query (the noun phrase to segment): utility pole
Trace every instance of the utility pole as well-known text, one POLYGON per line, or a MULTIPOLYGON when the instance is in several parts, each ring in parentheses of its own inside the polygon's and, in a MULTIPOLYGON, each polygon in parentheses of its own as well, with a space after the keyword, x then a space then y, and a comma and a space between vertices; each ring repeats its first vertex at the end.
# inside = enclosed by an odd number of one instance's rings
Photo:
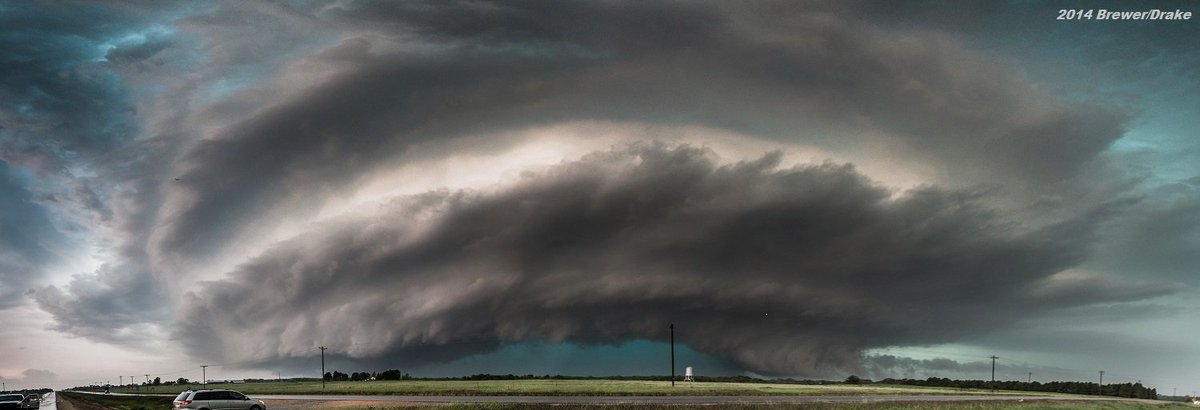
POLYGON ((325 375, 324 352, 328 348, 320 345, 319 349, 321 350, 321 371, 322 389, 326 388, 325 387, 325 379, 324 375, 325 375))
POLYGON ((122 385, 123 387, 123 376, 119 375, 119 385, 122 385))
POLYGON ((1027 383, 1030 384, 1031 384, 1032 380, 1032 372, 1029 372, 1029 376, 1027 383))
POLYGON ((206 385, 206 380, 207 382, 206 375, 206 369, 209 365, 202 365, 202 388, 207 386, 206 385))
POLYGON ((146 384, 148 385, 150 384, 149 375, 150 374, 147 374, 145 375, 146 379, 146 384))
POLYGON ((670 331, 670 339, 671 347, 670 345, 671 361, 671 384, 673 388, 675 385, 675 363, 674 340, 674 327, 673 323, 669 325, 670 331))
POLYGON ((990 356, 992 363, 991 385, 993 393, 996 391, 995 382, 995 362, 998 357, 994 355, 990 356))
POLYGON ((1102 369, 1099 373, 1100 380, 1099 385, 1099 395, 1103 396, 1103 378, 1104 372, 1102 369))

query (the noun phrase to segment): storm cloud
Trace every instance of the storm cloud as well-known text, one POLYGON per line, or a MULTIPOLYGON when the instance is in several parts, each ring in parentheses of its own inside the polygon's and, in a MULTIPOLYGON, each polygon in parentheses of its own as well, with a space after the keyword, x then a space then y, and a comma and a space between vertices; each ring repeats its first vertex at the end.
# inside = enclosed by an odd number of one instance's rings
POLYGON ((307 56, 307 67, 336 66, 320 82, 305 86, 292 97, 270 104, 196 145, 179 162, 181 182, 169 201, 156 252, 188 258, 209 257, 247 225, 269 226, 271 212, 281 210, 293 217, 322 205, 311 199, 338 192, 378 167, 387 167, 417 143, 578 120, 634 121, 669 125, 689 123, 747 132, 787 141, 829 141, 851 152, 875 145, 894 146, 897 154, 935 161, 938 175, 951 175, 958 184, 1006 182, 1037 186, 1070 179, 1123 132, 1123 115, 1111 109, 1062 101, 1027 84, 1002 61, 969 50, 938 34, 918 32, 890 33, 862 27, 821 6, 772 7, 757 3, 730 10, 705 2, 671 7, 664 3, 519 3, 485 4, 469 2, 384 4, 351 2, 316 14, 332 26, 356 26, 340 43, 307 56), (765 13, 780 14, 778 20, 761 18, 765 13))
POLYGON ((126 101, 119 77, 97 62, 102 57, 105 38, 119 31, 119 23, 134 20, 106 7, 48 7, 61 14, 48 14, 44 4, 23 3, 6 5, 0 13, 0 24, 6 28, 0 34, 0 282, 0 308, 9 308, 23 301, 28 290, 36 286, 49 270, 74 254, 73 249, 81 243, 79 236, 91 222, 104 219, 109 211, 100 196, 100 189, 79 173, 78 161, 108 152, 129 136, 131 107, 126 101), (110 19, 116 26, 97 24, 96 19, 110 19))
MULTIPOLYGON (((188 296, 178 336, 197 354, 214 360, 251 361, 310 355, 314 345, 338 346, 351 357, 383 356, 432 345, 466 355, 462 342, 488 341, 482 347, 531 341, 615 344, 635 339, 664 340, 671 322, 688 335, 685 344, 761 373, 817 375, 856 367, 863 348, 942 342, 1061 308, 1065 288, 1089 286, 1087 280, 1056 288, 1052 275, 1082 261, 1090 242, 1085 231, 1063 237, 1061 226, 1030 230, 987 211, 970 193, 924 188, 899 194, 875 185, 848 165, 827 164, 779 169, 779 155, 722 166, 704 149, 650 145, 594 154, 524 178, 497 192, 442 191, 395 199, 374 214, 296 237, 239 268, 229 279, 210 283, 188 296)), ((1144 290, 1150 294, 1107 296, 1106 302, 1162 295, 1164 290, 1144 290)), ((1093 298, 1068 302, 1072 306, 1099 302, 1093 298)))
POLYGON ((121 86, 121 79, 101 62, 105 53, 107 39, 123 30, 121 23, 135 20, 115 10, 102 6, 83 6, 79 8, 23 3, 5 6, 0 21, 6 28, 0 36, 0 111, 0 158, 10 164, 26 166, 41 172, 63 172, 69 157, 106 152, 131 135, 130 113, 132 109, 121 86), (96 23, 97 20, 110 20, 110 25, 96 23))
MULTIPOLYGON (((0 8, 0 310, 29 309, 47 318, 46 331, 119 347, 260 368, 311 359, 319 345, 354 363, 440 363, 521 346, 652 346, 675 324, 680 342, 709 359, 756 374, 817 377, 977 371, 979 363, 876 355, 880 349, 953 344, 1010 349, 1032 340, 1045 345, 1028 354, 1046 353, 1105 333, 1081 323, 1121 327, 1151 316, 1180 317, 1196 310, 1188 293, 1200 249, 1200 191, 1194 114, 1178 108, 1195 105, 1193 27, 1056 25, 1051 8, 990 2, 877 4, 872 2, 444 1, 349 1, 299 3, 15 3, 0 8)), ((1095 355, 1116 347, 1094 342, 1095 355)))
POLYGON ((60 248, 70 242, 58 232, 51 228, 49 218, 45 211, 36 205, 33 200, 33 194, 27 190, 20 173, 0 164, 0 205, 0 247, 0 282, 4 285, 0 290, 0 309, 11 307, 20 303, 27 291, 44 272, 44 267, 58 261, 60 248))

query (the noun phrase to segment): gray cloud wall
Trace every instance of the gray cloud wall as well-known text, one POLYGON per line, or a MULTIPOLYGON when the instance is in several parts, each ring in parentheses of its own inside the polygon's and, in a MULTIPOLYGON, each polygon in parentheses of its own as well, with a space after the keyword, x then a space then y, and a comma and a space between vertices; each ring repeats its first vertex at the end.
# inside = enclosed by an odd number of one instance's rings
MULTIPOLYGON (((1059 228, 1030 230, 994 215, 966 194, 929 188, 895 197, 846 166, 832 165, 776 170, 778 157, 721 167, 702 149, 651 145, 595 154, 527 178, 499 193, 437 192, 397 200, 374 216, 296 237, 189 296, 177 335, 197 355, 215 360, 248 361, 307 356, 315 345, 333 346, 353 357, 383 357, 419 347, 440 350, 444 359, 456 358, 507 343, 538 342, 616 343, 636 339, 664 340, 668 322, 689 329, 689 346, 761 373, 814 375, 857 368, 863 348, 945 342, 1066 307, 1124 300, 1128 296, 1086 283, 1039 294, 1050 276, 1081 261, 1089 245, 1087 233, 1059 236, 1059 228), (1058 298, 1077 286, 1091 294, 1065 303, 1058 298)), ((1150 288, 1132 298, 1166 294, 1164 289, 1150 288)))
POLYGON ((487 5, 453 2, 419 6, 370 4, 331 10, 319 15, 334 25, 368 22, 368 29, 310 58, 346 64, 349 68, 289 100, 264 107, 215 138, 201 142, 179 162, 179 196, 189 198, 168 208, 158 246, 164 254, 204 256, 219 249, 237 230, 275 209, 295 213, 321 205, 310 199, 332 193, 378 167, 395 166, 388 161, 422 142, 564 121, 605 119, 670 124, 694 123, 749 132, 789 141, 825 143, 846 149, 895 141, 864 137, 881 131, 898 139, 916 159, 932 160, 946 178, 962 184, 1004 182, 1038 187, 1072 179, 1123 131, 1123 116, 1105 108, 1067 103, 1035 90, 999 60, 969 51, 947 38, 927 32, 887 33, 853 23, 826 6, 754 3, 732 10, 701 2, 676 9, 657 3, 641 5, 508 3, 487 5), (423 52, 386 51, 408 45, 423 52))

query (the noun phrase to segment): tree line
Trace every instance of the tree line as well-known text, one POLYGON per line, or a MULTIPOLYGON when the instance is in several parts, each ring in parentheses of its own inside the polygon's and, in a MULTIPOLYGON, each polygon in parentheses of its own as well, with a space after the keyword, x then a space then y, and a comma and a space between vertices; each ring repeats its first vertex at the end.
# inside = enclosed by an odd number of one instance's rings
POLYGON ((399 370, 395 369, 391 369, 380 372, 354 372, 350 374, 343 373, 339 371, 327 372, 322 376, 325 381, 356 381, 379 380, 408 380, 412 378, 407 373, 403 373, 399 370))
MULTIPOLYGON (((895 379, 889 378, 881 380, 876 383, 883 384, 960 388, 969 389, 989 389, 993 388, 1003 390, 1067 393, 1071 394, 1092 395, 1101 394, 1105 396, 1145 399, 1157 399, 1158 395, 1156 389, 1146 387, 1139 383, 1104 384, 1102 390, 1098 383, 1090 382, 1067 381, 1037 382, 1003 381, 992 382, 985 380, 957 380, 946 378, 931 377, 926 379, 895 379)), ((844 383, 853 384, 860 384, 875 383, 870 380, 860 379, 855 376, 849 376, 844 383)))
MULTIPOLYGON (((1017 391, 1051 392, 1090 395, 1101 394, 1107 396, 1144 399, 1159 399, 1156 389, 1146 387, 1139 383, 1105 384, 1102 390, 1097 383, 1072 381, 1034 382, 1008 381, 966 380, 932 377, 925 379, 899 379, 887 378, 876 382, 851 375, 840 384, 879 384, 942 387, 969 389, 993 389, 1017 391)), ((541 379, 564 380, 625 380, 670 381, 671 376, 587 376, 490 374, 485 373, 459 377, 415 378, 397 369, 391 369, 380 372, 353 372, 349 374, 338 371, 327 372, 322 376, 325 381, 411 380, 523 380, 541 379)), ((839 384, 835 381, 783 378, 766 379, 744 376, 697 376, 694 380, 702 382, 728 382, 782 384, 839 384)), ((164 382, 157 377, 152 381, 142 385, 186 385, 190 382, 186 377, 164 382)), ((676 376, 675 380, 681 380, 682 376, 676 376)))
MULTIPOLYGON (((496 380, 624 380, 649 381, 670 381, 672 376, 594 376, 540 375, 493 374, 487 373, 453 377, 413 377, 406 373, 402 373, 398 370, 389 370, 382 372, 357 372, 348 374, 337 371, 325 373, 323 377, 325 381, 349 381, 372 380, 399 380, 452 381, 456 380, 473 381, 496 380)), ((804 384, 815 385, 840 383, 835 381, 784 378, 764 379, 738 375, 740 376, 695 376, 694 380, 701 382, 728 382, 782 384, 804 384)), ((682 381, 683 375, 677 375, 674 380, 682 381)))

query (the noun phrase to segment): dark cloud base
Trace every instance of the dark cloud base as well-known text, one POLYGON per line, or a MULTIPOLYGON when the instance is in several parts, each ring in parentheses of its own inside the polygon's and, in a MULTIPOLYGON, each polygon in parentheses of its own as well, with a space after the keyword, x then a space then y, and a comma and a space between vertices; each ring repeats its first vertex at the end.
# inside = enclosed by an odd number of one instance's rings
POLYGON ((286 242, 233 272, 230 279, 210 283, 187 297, 177 335, 196 356, 217 360, 267 360, 311 355, 312 346, 332 346, 357 358, 400 356, 445 361, 519 342, 617 343, 630 340, 666 340, 670 322, 689 332, 689 346, 759 373, 814 376, 861 366, 861 352, 868 348, 949 341, 1070 305, 1094 303, 1109 296, 1099 292, 1066 302, 1059 297, 1067 291, 1037 292, 1051 275, 1080 262, 1089 244, 1085 233, 1061 237, 1063 226, 1029 230, 1003 220, 965 193, 925 188, 895 196, 846 166, 831 164, 778 170, 778 154, 723 167, 710 153, 696 148, 646 145, 589 156, 522 179, 513 186, 493 192, 444 191, 397 199, 377 215, 331 225, 286 242))

